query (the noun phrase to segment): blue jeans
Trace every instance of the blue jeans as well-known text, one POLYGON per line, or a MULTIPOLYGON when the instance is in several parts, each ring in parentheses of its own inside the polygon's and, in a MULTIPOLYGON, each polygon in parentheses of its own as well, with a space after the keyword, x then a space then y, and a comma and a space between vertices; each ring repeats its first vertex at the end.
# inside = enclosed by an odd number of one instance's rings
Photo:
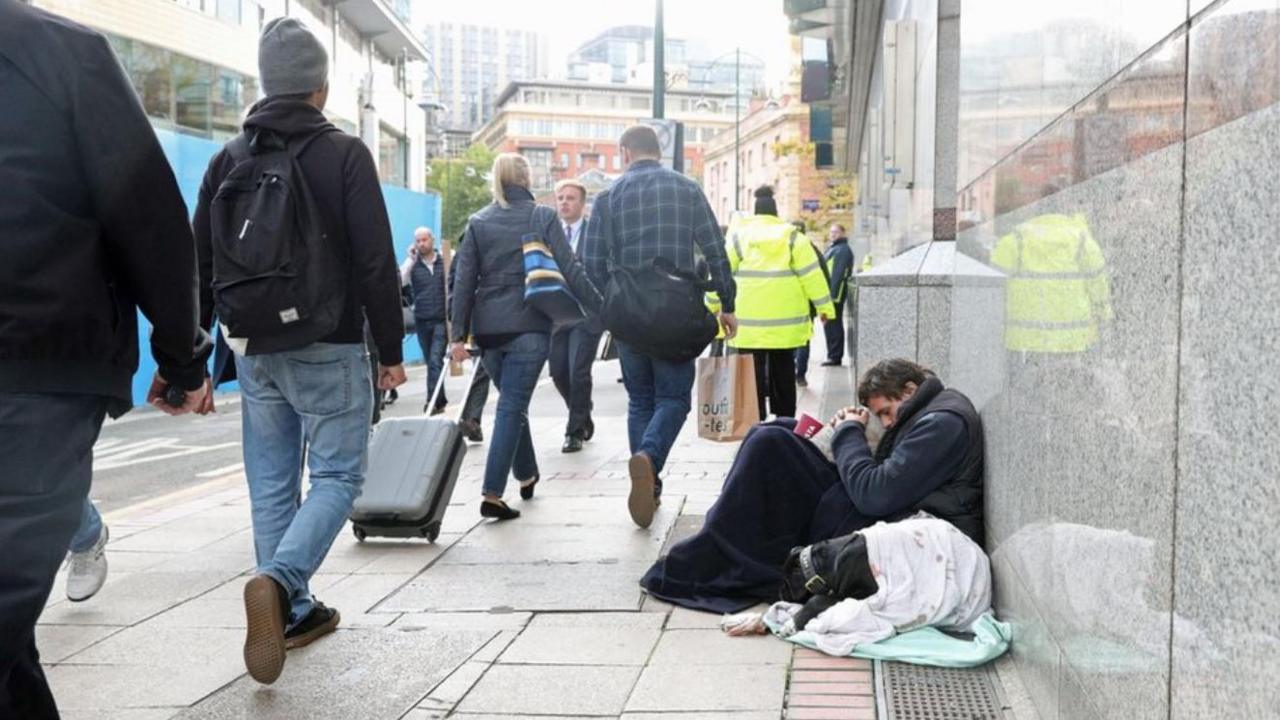
POLYGON ((807 343, 795 350, 796 376, 799 379, 806 379, 810 358, 810 345, 807 343))
POLYGON ((372 409, 369 360, 364 345, 316 343, 297 350, 235 358, 242 395, 242 424, 245 468, 250 492, 257 571, 275 579, 288 591, 292 604, 291 626, 307 616, 314 603, 308 584, 346 521, 356 497, 360 494, 367 462, 368 435, 372 409), (302 498, 301 469, 305 442, 310 479, 310 491, 302 498))
POLYGON ((96 543, 100 536, 103 524, 99 513, 92 501, 86 496, 83 506, 79 526, 71 540, 69 550, 74 553, 89 551, 96 543))
POLYGON ((691 409, 691 396, 696 373, 694 360, 678 363, 656 359, 632 350, 624 343, 618 342, 619 353, 624 382, 628 395, 628 437, 632 454, 643 452, 649 456, 658 472, 664 467, 667 457, 691 409))
MULTIPOLYGON (((443 320, 432 320, 416 319, 416 334, 428 369, 427 382, 427 402, 430 402, 431 396, 443 369, 443 361, 447 344, 447 334, 446 325, 443 320)), ((443 387, 435 406, 442 407, 447 404, 447 398, 443 387)))
POLYGON ((482 356, 483 364, 499 393, 492 436, 484 474, 483 494, 502 497, 509 475, 514 471, 517 480, 528 480, 538 475, 538 468, 529 427, 528 408, 549 350, 549 335, 545 333, 523 333, 498 348, 485 349, 482 356))

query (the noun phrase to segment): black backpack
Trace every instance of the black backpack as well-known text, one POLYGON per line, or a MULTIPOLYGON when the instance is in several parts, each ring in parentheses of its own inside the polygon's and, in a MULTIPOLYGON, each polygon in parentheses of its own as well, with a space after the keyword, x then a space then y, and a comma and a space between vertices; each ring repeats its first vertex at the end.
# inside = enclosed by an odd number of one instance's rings
POLYGON ((226 146, 236 164, 217 189, 210 205, 213 274, 212 287, 217 316, 234 338, 287 338, 301 346, 328 336, 338 327, 345 305, 344 252, 331 246, 325 224, 297 160, 312 142, 335 127, 304 137, 284 139, 268 133, 260 134, 253 148, 243 134, 226 146))

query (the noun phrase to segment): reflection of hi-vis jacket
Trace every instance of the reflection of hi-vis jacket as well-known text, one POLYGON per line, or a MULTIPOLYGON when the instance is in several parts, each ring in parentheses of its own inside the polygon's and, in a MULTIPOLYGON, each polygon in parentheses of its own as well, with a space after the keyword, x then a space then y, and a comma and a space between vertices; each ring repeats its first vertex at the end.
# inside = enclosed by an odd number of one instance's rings
POLYGON ((1110 289, 1103 254, 1082 215, 1048 214, 1028 220, 998 240, 991 254, 992 264, 1007 275, 1005 332, 1006 348, 1013 351, 1067 353, 1085 351, 1096 342, 1100 324, 1111 319, 1110 289))
POLYGON ((813 303, 819 314, 834 318, 835 311, 816 251, 805 235, 775 216, 758 215, 735 220, 727 232, 728 257, 739 289, 736 310, 739 332, 729 343, 733 348, 754 349, 789 349, 804 346, 813 332, 808 304, 813 303))

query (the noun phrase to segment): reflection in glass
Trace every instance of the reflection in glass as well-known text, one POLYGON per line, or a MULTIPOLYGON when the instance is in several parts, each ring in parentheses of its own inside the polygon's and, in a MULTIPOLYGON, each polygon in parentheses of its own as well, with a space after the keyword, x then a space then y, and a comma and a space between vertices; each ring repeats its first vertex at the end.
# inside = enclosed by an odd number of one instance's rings
POLYGON ((991 263, 1006 274, 1005 344, 1008 350, 1017 352, 1084 353, 1098 341, 1100 325, 1112 319, 1110 284, 1102 251, 1082 214, 1044 214, 1022 223, 997 241, 991 255, 991 263))

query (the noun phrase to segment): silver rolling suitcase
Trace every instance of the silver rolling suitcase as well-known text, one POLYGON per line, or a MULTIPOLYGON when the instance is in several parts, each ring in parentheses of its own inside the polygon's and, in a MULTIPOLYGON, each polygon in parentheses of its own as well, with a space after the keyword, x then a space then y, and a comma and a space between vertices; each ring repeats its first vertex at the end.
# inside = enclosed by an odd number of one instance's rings
MULTIPOLYGON (((351 515, 355 537, 362 541, 368 537, 423 537, 433 542, 439 535, 443 517, 449 503, 466 450, 466 445, 457 420, 435 417, 385 418, 375 427, 370 440, 368 465, 362 494, 354 503, 351 515)), ((434 407, 448 373, 447 365, 443 368, 427 407, 434 407)), ((480 361, 478 357, 474 359, 470 378, 474 379, 480 361)), ((465 395, 459 406, 459 417, 466 402, 465 395)))

